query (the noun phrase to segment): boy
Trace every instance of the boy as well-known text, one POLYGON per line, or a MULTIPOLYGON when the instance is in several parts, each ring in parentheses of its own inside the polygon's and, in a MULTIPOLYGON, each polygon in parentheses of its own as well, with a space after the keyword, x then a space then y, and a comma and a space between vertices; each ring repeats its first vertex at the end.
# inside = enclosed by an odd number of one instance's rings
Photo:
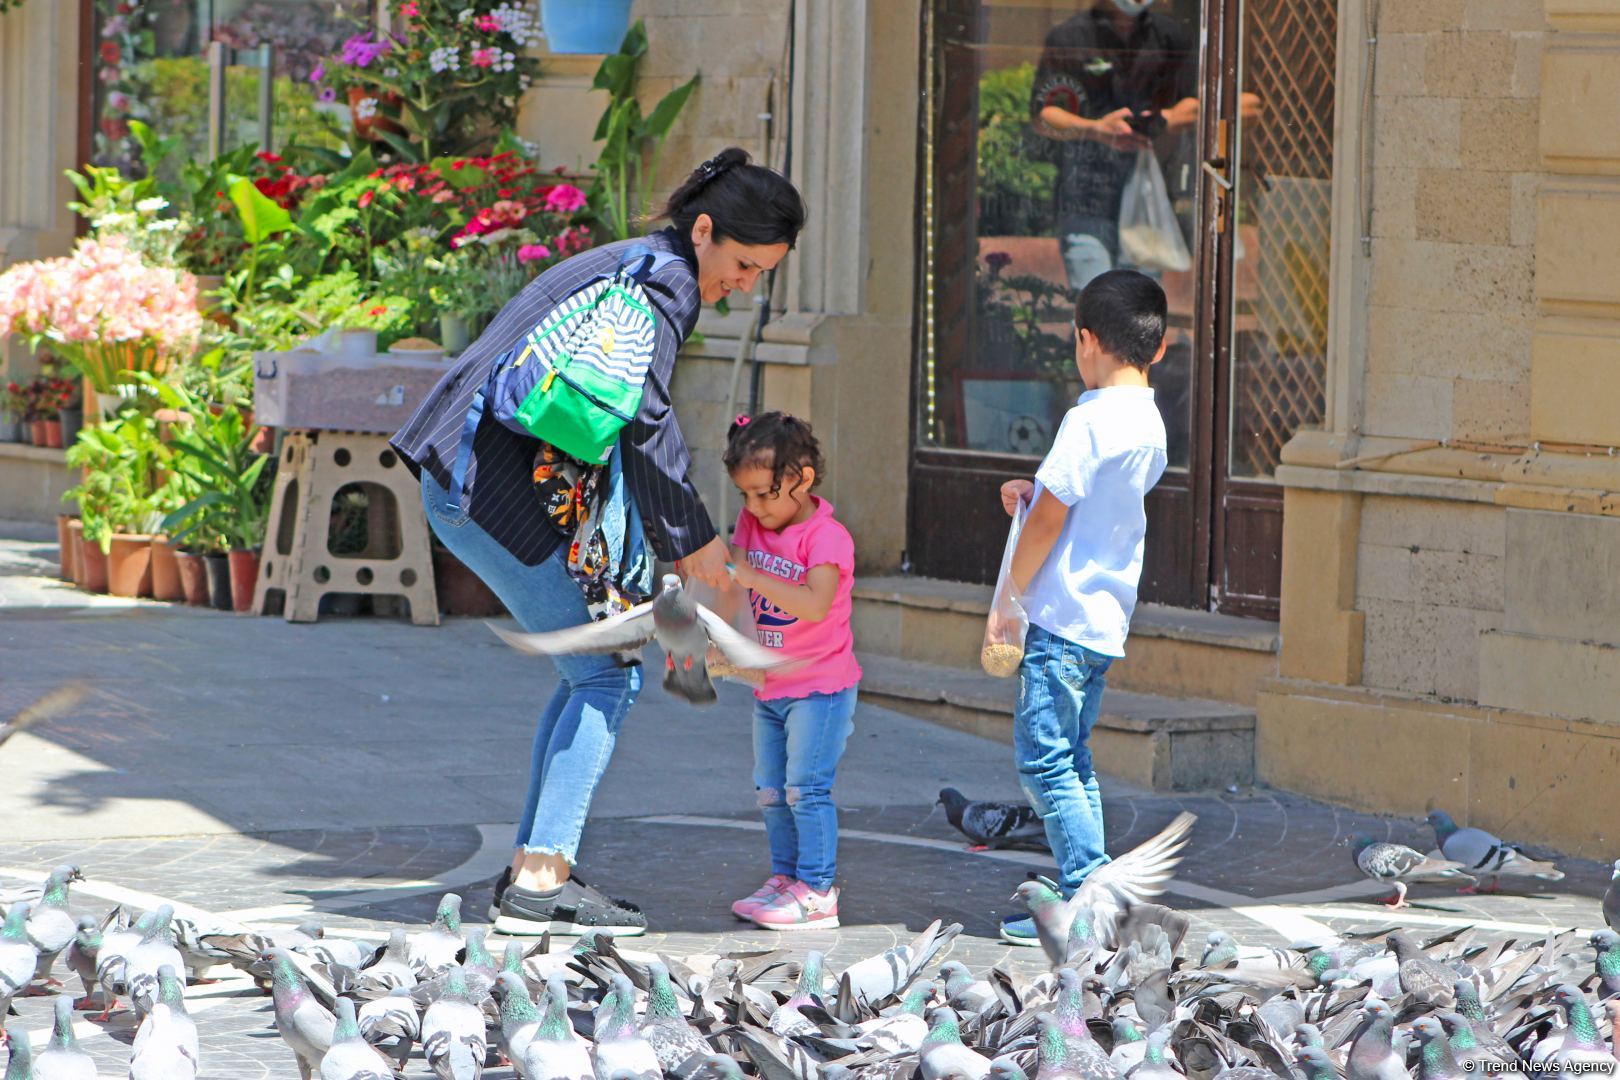
MULTIPOLYGON (((1075 314, 1077 365, 1087 390, 1067 414, 1034 482, 1013 479, 1001 487, 1002 502, 1010 516, 1020 501, 1033 498, 1012 562, 1013 583, 1029 618, 1014 727, 1016 764, 1024 793, 1041 818, 1060 872, 1057 884, 1067 898, 1091 872, 1106 862, 1100 794, 1087 741, 1100 709, 1105 673, 1113 659, 1122 656, 1141 571, 1146 521, 1143 498, 1166 470, 1166 433, 1148 378, 1148 368, 1164 356, 1167 307, 1164 291, 1154 280, 1134 270, 1113 270, 1093 278, 1080 293, 1075 314)), ((1001 937, 1016 944, 1039 945, 1031 919, 1021 914, 1004 920, 1001 937)))

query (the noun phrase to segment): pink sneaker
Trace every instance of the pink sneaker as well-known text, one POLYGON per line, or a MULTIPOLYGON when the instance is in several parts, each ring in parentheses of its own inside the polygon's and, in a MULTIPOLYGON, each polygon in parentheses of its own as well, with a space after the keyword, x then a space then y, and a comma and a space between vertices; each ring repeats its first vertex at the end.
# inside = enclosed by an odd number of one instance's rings
POLYGON ((755 924, 768 929, 790 931, 835 928, 839 927, 838 908, 839 890, 830 887, 825 893, 817 892, 802 881, 795 880, 763 904, 755 909, 749 917, 755 924))
POLYGON ((786 875, 773 874, 762 886, 749 896, 734 902, 731 906, 732 913, 741 919, 750 920, 757 909, 774 898, 783 889, 792 883, 794 879, 786 875))

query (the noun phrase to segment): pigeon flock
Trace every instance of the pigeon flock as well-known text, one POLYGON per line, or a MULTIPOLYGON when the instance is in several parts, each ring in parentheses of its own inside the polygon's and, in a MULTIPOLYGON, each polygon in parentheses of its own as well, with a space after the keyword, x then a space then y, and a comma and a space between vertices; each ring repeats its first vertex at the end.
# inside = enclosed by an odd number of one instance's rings
MULTIPOLYGON (((478 1080, 487 1069, 525 1080, 1113 1080, 1460 1080, 1474 1072, 1615 1074, 1620 1056, 1620 861, 1602 906, 1609 927, 1581 941, 1573 930, 1529 940, 1477 941, 1466 927, 1424 938, 1394 926, 1280 947, 1243 945, 1224 932, 1210 933, 1200 949, 1187 940, 1190 917, 1156 901, 1171 880, 1196 819, 1184 812, 1151 839, 1099 869, 1069 898, 1035 874, 1015 891, 1033 920, 1047 972, 1032 978, 1008 965, 978 972, 947 958, 961 925, 934 922, 910 941, 834 972, 819 953, 776 950, 673 957, 621 948, 609 935, 587 935, 556 951, 549 940, 508 942, 497 960, 480 928, 462 926, 460 896, 446 894, 430 927, 395 930, 382 946, 325 935, 318 924, 260 932, 202 927, 164 906, 137 915, 118 906, 100 919, 72 916, 68 896, 80 869, 61 866, 41 885, 0 903, 0 1040, 10 1045, 4 1080, 96 1080, 98 1065, 74 1035, 75 1009, 129 1010, 137 1024, 126 1074, 132 1080, 195 1080, 202 1066, 198 1028, 187 1012, 186 988, 223 963, 247 973, 272 997, 275 1030, 304 1080, 387 1080, 409 1076, 478 1080), (43 1049, 6 1025, 13 997, 55 989, 54 1023, 43 1049), (85 993, 77 1001, 54 975, 78 977, 85 993)), ((1443 859, 1395 845, 1357 841, 1355 861, 1372 878, 1402 886, 1411 880, 1546 879, 1557 869, 1439 813, 1432 816, 1443 859)), ((1026 843, 1027 829, 948 790, 940 796, 955 824, 979 843, 1026 843)))

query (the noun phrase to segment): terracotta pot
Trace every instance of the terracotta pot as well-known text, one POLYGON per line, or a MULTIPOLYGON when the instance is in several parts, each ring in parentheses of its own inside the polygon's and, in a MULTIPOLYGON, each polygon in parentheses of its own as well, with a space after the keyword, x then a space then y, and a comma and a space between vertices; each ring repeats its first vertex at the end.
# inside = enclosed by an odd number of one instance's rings
POLYGON ((57 418, 43 421, 46 448, 63 449, 63 433, 61 421, 57 418))
POLYGON ((185 600, 185 592, 181 581, 177 547, 165 537, 154 536, 151 543, 152 575, 152 594, 154 599, 169 602, 185 600))
POLYGON ((239 550, 229 551, 228 560, 234 609, 238 613, 245 613, 251 610, 255 596, 261 554, 256 550, 239 550))
POLYGON ((399 123, 384 114, 383 109, 398 111, 403 99, 391 92, 379 92, 362 87, 349 87, 348 95, 354 131, 358 138, 369 141, 380 139, 380 133, 386 131, 404 135, 404 130, 399 123), (378 101, 379 110, 369 117, 363 119, 359 114, 359 104, 368 97, 378 101))
POLYGON ((276 429, 272 426, 261 426, 257 431, 249 447, 250 452, 260 454, 271 454, 274 450, 276 429))
POLYGON ((203 557, 195 552, 177 549, 175 553, 180 582, 186 604, 203 607, 208 606, 209 598, 207 572, 203 557))
POLYGON ((112 595, 124 597, 150 597, 152 593, 151 535, 143 534, 128 534, 114 533, 108 555, 108 590, 112 595))
POLYGON ((62 514, 57 516, 57 530, 59 546, 59 579, 65 581, 74 581, 74 573, 75 539, 70 526, 75 520, 72 515, 62 514))
POLYGON ((83 425, 83 411, 81 406, 73 408, 63 408, 60 413, 61 431, 62 442, 64 447, 72 447, 76 442, 83 425))
POLYGON ((225 554, 207 554, 202 557, 206 568, 208 588, 209 606, 215 610, 226 611, 232 610, 231 579, 229 560, 225 554))
POLYGON ((79 558, 81 573, 78 583, 84 590, 94 593, 105 593, 108 589, 108 558, 97 543, 84 538, 81 530, 79 540, 79 558))
POLYGON ((34 419, 29 421, 30 433, 30 444, 36 447, 46 447, 45 420, 34 419))
POLYGON ((456 616, 493 617, 505 614, 504 605, 483 581, 447 550, 435 546, 432 559, 439 610, 441 614, 456 616))

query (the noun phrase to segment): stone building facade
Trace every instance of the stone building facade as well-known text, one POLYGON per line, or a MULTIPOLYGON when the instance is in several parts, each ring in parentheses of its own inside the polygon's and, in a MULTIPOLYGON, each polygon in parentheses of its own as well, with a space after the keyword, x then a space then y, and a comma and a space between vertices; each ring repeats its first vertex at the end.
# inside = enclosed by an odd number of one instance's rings
MULTIPOLYGON (((1330 252, 1325 267, 1325 354, 1319 421, 1291 432, 1273 479, 1280 496, 1280 614, 1272 621, 1149 610, 1112 682, 1126 689, 1233 703, 1254 711, 1253 773, 1265 782, 1368 808, 1413 814, 1439 804, 1483 827, 1588 855, 1614 857, 1615 825, 1599 811, 1620 757, 1620 383, 1620 0, 1338 0, 1332 69, 1330 252)), ((651 40, 641 89, 650 101, 698 71, 703 79, 664 150, 662 191, 695 162, 732 143, 786 165, 811 207, 811 222, 778 283, 773 312, 743 373, 741 399, 809 416, 829 451, 825 493, 853 531, 865 580, 867 647, 936 663, 971 664, 982 592, 894 577, 926 528, 948 537, 971 517, 919 522, 911 512, 921 359, 940 293, 930 271, 930 31, 946 18, 1059 18, 1087 4, 1009 0, 636 0, 651 40)), ((77 159, 79 4, 33 0, 0 23, 0 264, 66 249, 74 232, 61 171, 77 159)), ((741 303, 727 316, 704 313, 704 339, 677 368, 678 408, 710 505, 724 503, 719 457, 736 356, 751 315, 741 303)), ((549 56, 521 120, 548 165, 575 167, 594 158, 589 139, 602 103, 590 94, 591 59, 549 56)), ((24 461, 0 456, 0 517, 37 516, 47 497, 23 490, 24 461)))

